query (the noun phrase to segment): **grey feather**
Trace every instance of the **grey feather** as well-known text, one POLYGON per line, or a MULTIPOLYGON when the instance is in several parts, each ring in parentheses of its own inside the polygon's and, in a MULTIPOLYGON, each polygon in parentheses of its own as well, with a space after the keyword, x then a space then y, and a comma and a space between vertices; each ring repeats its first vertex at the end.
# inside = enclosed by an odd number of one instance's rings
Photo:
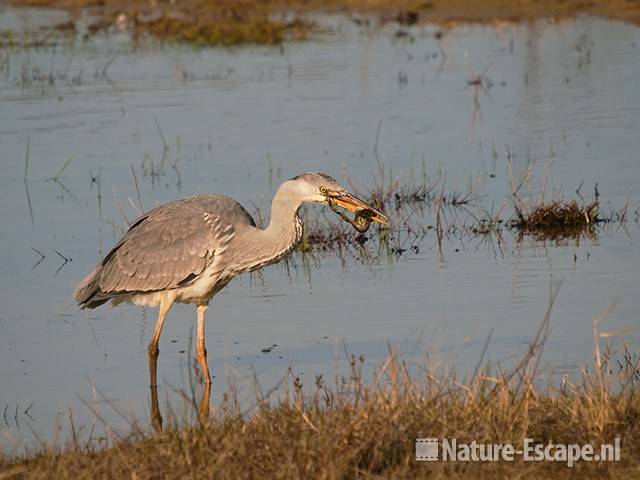
POLYGON ((216 255, 216 250, 224 250, 236 227, 241 226, 255 226, 255 222, 241 205, 229 197, 214 195, 199 195, 164 204, 152 210, 136 220, 124 236, 106 256, 93 272, 82 281, 76 290, 75 297, 81 307, 93 308, 115 296, 124 294, 157 291, 185 286, 196 280, 216 255))

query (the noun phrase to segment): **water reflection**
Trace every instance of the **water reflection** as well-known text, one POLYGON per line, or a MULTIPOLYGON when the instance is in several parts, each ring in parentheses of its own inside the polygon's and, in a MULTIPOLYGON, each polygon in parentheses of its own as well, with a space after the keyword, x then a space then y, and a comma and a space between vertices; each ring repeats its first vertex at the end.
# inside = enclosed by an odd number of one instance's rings
MULTIPOLYGON (((211 393, 212 383, 204 383, 202 386, 202 392, 199 404, 195 399, 195 395, 192 399, 194 409, 198 412, 198 421, 203 425, 208 423, 211 406, 211 393)), ((163 417, 160 408, 158 398, 158 388, 156 384, 149 387, 150 395, 150 422, 153 429, 157 432, 161 432, 163 429, 163 417)))

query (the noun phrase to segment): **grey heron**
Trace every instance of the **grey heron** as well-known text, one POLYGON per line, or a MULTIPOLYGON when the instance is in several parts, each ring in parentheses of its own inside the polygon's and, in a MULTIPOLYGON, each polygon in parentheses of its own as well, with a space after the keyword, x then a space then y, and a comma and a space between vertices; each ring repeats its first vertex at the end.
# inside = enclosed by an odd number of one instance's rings
POLYGON ((150 379, 151 387, 157 386, 156 373, 159 341, 167 313, 175 302, 195 304, 197 313, 196 344, 196 355, 206 385, 211 384, 205 344, 205 315, 210 299, 240 273, 252 271, 276 262, 288 256, 302 238, 303 226, 297 212, 303 203, 316 203, 327 204, 335 211, 338 206, 356 213, 355 228, 362 231, 363 211, 365 229, 371 220, 383 224, 388 220, 384 214, 348 192, 334 178, 321 173, 311 172, 300 175, 282 183, 272 201, 270 223, 265 229, 258 228, 249 213, 237 202, 230 197, 219 195, 197 195, 163 204, 147 212, 134 222, 126 233, 88 276, 77 287, 74 295, 79 307, 93 309, 109 301, 114 305, 127 302, 146 307, 159 306, 159 312, 153 335, 148 347, 150 379))

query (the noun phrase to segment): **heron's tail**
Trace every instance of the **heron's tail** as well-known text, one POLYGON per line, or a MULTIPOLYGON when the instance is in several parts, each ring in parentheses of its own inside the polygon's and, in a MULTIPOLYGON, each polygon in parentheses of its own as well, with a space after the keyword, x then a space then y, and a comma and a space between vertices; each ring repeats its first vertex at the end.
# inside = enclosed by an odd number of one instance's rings
POLYGON ((81 309, 87 308, 92 309, 97 307, 108 301, 110 298, 94 298, 100 291, 97 280, 98 269, 96 268, 93 272, 84 278, 77 286, 74 293, 74 297, 76 301, 81 309))

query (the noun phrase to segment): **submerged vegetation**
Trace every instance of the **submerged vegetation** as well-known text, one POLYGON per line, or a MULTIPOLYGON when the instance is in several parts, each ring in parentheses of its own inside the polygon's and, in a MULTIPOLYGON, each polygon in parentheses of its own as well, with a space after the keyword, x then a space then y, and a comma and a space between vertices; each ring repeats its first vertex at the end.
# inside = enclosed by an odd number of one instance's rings
MULTIPOLYGON (((195 425, 172 418, 165 430, 151 431, 131 421, 132 432, 124 436, 104 426, 114 443, 106 449, 73 436, 64 449, 47 448, 16 458, 0 457, 0 478, 289 478, 442 478, 510 478, 514 475, 539 478, 630 478, 640 475, 640 359, 622 340, 611 342, 610 332, 600 334, 594 321, 595 357, 593 367, 564 374, 559 382, 541 364, 541 354, 550 330, 551 309, 558 290, 554 291, 543 322, 523 355, 505 365, 485 363, 484 352, 472 374, 462 378, 434 359, 418 364, 401 358, 390 346, 387 360, 373 367, 372 375, 365 371, 372 367, 361 358, 348 354, 350 373, 337 379, 331 387, 321 375, 307 385, 289 369, 280 387, 263 395, 258 385, 254 407, 243 411, 233 387, 224 395, 222 404, 210 410, 207 403, 200 406, 195 425), (514 461, 478 462, 419 462, 415 460, 415 439, 427 437, 457 439, 458 443, 475 441, 480 444, 511 443, 518 449, 528 437, 538 444, 593 444, 595 449, 618 440, 621 448, 619 461, 578 461, 570 468, 565 461, 526 461, 516 454, 514 461), (606 349, 599 344, 609 337, 606 349)), ((184 396, 193 410, 198 408, 195 394, 184 396)))

